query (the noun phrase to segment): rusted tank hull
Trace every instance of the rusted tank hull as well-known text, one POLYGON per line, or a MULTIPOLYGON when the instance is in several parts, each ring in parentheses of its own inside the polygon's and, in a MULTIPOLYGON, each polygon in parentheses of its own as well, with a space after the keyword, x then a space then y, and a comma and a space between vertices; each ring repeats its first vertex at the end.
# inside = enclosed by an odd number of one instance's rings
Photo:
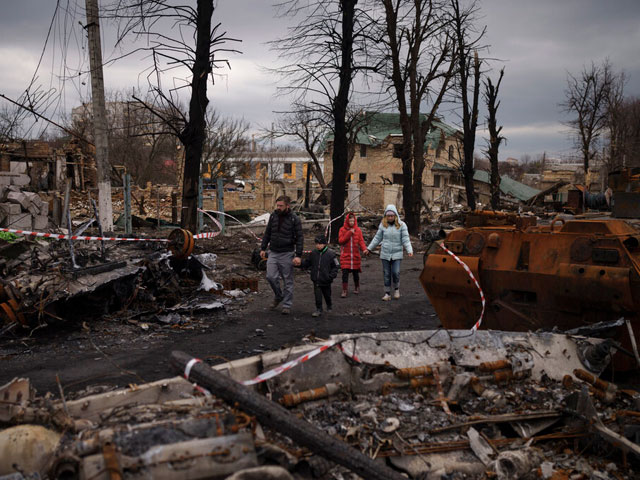
MULTIPOLYGON (((482 328, 515 331, 558 328, 563 330, 624 317, 632 320, 638 341, 640 301, 640 233, 621 220, 573 220, 548 226, 497 225, 458 229, 449 233, 443 244, 468 265, 483 289, 487 303, 482 328)), ((443 325, 447 328, 470 328, 480 316, 482 306, 478 290, 459 264, 441 248, 426 257, 425 265, 420 280, 443 325)))

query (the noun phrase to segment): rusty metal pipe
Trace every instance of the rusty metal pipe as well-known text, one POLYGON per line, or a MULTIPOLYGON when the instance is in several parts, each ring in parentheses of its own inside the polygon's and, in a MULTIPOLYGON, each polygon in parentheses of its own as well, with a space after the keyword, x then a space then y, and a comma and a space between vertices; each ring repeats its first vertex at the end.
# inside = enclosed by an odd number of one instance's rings
POLYGON ((593 386, 597 389, 606 392, 617 393, 617 386, 609 382, 605 381, 582 369, 576 369, 572 372, 577 378, 593 386))
POLYGON ((330 383, 318 388, 308 390, 296 393, 288 394, 283 395, 279 402, 281 404, 288 407, 292 407, 305 402, 325 398, 336 393, 341 389, 341 385, 334 383, 330 383))
POLYGON ((420 377, 418 378, 414 378, 410 379, 409 385, 413 388, 417 388, 425 386, 430 386, 435 385, 435 379, 431 377, 420 377))
POLYGON ((509 360, 505 359, 489 362, 484 362, 480 363, 479 368, 480 372, 491 372, 508 368, 511 368, 511 364, 509 360))
POLYGON ((400 378, 410 378, 431 375, 433 374, 433 368, 430 366, 420 366, 416 367, 403 368, 396 370, 395 375, 400 378))
POLYGON ((515 377, 514 373, 510 368, 506 368, 508 369, 503 369, 497 370, 493 372, 493 378, 496 384, 505 383, 514 379, 515 377))

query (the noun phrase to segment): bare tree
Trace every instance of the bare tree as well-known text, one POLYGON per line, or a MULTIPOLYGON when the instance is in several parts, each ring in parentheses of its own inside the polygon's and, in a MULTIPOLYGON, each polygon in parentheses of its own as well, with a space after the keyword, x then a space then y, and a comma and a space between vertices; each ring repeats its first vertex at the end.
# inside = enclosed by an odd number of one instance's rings
POLYGON ((250 126, 247 121, 222 117, 216 110, 210 110, 206 116, 206 137, 203 148, 202 161, 213 176, 232 177, 244 173, 238 169, 245 164, 249 167, 253 157, 252 147, 248 134, 250 126), (234 159, 233 165, 229 160, 234 159))
MULTIPOLYGON (((333 171, 330 214, 333 219, 341 216, 344 210, 345 190, 349 161, 349 126, 347 120, 350 105, 352 101, 354 78, 361 72, 375 70, 376 66, 367 65, 368 37, 372 22, 365 10, 357 8, 358 0, 321 0, 305 3, 295 0, 285 0, 281 5, 285 14, 302 17, 299 23, 291 29, 285 38, 271 42, 272 47, 284 59, 291 60, 289 64, 277 70, 287 84, 280 91, 294 95, 295 102, 308 105, 320 116, 331 118, 333 138, 332 164, 333 171)), ((332 240, 337 241, 337 229, 332 229, 332 240)))
MULTIPOLYGON (((124 166, 138 185, 143 186, 149 181, 156 182, 171 183, 176 181, 176 157, 178 153, 176 137, 166 130, 156 115, 136 101, 126 100, 128 94, 124 91, 109 92, 106 99, 107 121, 107 132, 110 148, 110 167, 124 166)), ((93 119, 91 104, 84 104, 73 110, 69 128, 78 138, 86 138, 93 141, 93 119)), ((149 103, 150 99, 145 97, 145 103, 149 103)))
POLYGON ((609 113, 609 122, 611 162, 610 168, 615 169, 623 166, 632 167, 636 167, 640 166, 640 98, 626 98, 619 102, 617 100, 609 113))
POLYGON ((118 38, 120 42, 130 35, 141 37, 146 41, 141 50, 149 52, 153 62, 148 78, 150 89, 154 96, 154 103, 140 102, 163 121, 182 143, 185 150, 181 226, 195 232, 197 224, 197 200, 201 161, 206 135, 207 85, 210 78, 213 82, 213 70, 221 63, 228 65, 228 60, 218 58, 219 53, 233 51, 223 47, 230 40, 225 33, 220 31, 220 24, 213 24, 214 0, 197 0, 195 8, 187 4, 175 4, 169 0, 117 0, 106 11, 107 15, 121 20, 118 38), (164 89, 161 82, 163 74, 178 67, 189 70, 189 76, 179 88, 164 89), (180 113, 178 93, 181 88, 187 88, 191 91, 187 116, 180 113), (170 21, 170 31, 176 32, 174 36, 167 35, 161 27, 170 21))
POLYGON ((626 98, 623 93, 627 78, 623 71, 613 77, 607 97, 607 128, 606 135, 608 143, 608 157, 607 166, 610 171, 616 170, 624 166, 640 166, 640 100, 636 98, 626 98))
POLYGON ((21 111, 18 107, 3 105, 2 109, 0 109, 0 142, 8 142, 15 141, 15 139, 20 138, 22 133, 22 116, 20 115, 21 111))
POLYGON ((484 94, 484 98, 486 102, 488 111, 487 121, 489 133, 488 146, 486 153, 490 163, 490 181, 491 203, 493 209, 498 210, 500 202, 500 193, 499 150, 500 144, 505 141, 505 137, 501 135, 502 126, 497 127, 497 113, 500 103, 498 100, 499 90, 504 74, 504 68, 501 68, 498 80, 494 86, 491 78, 487 78, 484 84, 485 89, 484 94))
POLYGON ((422 207, 422 178, 425 167, 424 148, 426 136, 432 128, 439 107, 448 89, 455 65, 454 47, 449 30, 450 25, 446 15, 444 2, 431 0, 382 0, 385 14, 384 31, 384 57, 390 57, 391 66, 386 72, 387 81, 391 82, 400 116, 400 124, 402 131, 403 205, 408 228, 411 233, 417 233, 420 225, 420 214, 422 207), (430 101, 430 108, 427 114, 421 114, 420 106, 430 101))
POLYGON ((574 117, 567 123, 572 129, 576 145, 582 156, 585 173, 587 176, 589 169, 589 163, 594 157, 599 147, 600 138, 607 128, 607 104, 612 88, 613 83, 618 80, 609 61, 605 60, 601 66, 591 63, 590 67, 585 67, 578 77, 568 74, 567 78, 567 88, 565 92, 565 100, 561 105, 566 113, 574 117))
POLYGON ((292 138, 301 142, 312 160, 313 164, 313 174, 324 191, 327 187, 319 160, 320 151, 327 136, 329 129, 326 118, 321 118, 305 105, 301 104, 294 104, 291 112, 280 112, 277 122, 270 128, 266 132, 266 137, 274 139, 283 138, 292 138))
POLYGON ((477 51, 483 47, 479 44, 487 29, 483 28, 479 31, 474 27, 479 8, 475 0, 471 1, 466 7, 462 7, 459 0, 450 0, 450 9, 456 47, 457 62, 456 79, 457 93, 460 103, 463 137, 463 145, 462 172, 464 179, 468 207, 475 211, 476 205, 473 180, 474 174, 474 168, 473 163, 476 133, 478 121, 478 107, 480 92, 481 62, 477 51))

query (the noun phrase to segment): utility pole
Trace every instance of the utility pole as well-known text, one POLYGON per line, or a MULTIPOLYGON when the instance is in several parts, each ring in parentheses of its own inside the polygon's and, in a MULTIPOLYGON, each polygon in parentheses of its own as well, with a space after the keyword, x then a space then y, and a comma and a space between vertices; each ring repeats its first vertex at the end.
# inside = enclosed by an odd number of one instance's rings
POLYGON ((109 158, 109 149, 107 131, 107 123, 104 93, 104 86, 99 19, 98 0, 85 0, 86 9, 88 40, 91 75, 93 123, 95 140, 98 193, 98 202, 100 222, 106 232, 113 232, 113 221, 109 158))

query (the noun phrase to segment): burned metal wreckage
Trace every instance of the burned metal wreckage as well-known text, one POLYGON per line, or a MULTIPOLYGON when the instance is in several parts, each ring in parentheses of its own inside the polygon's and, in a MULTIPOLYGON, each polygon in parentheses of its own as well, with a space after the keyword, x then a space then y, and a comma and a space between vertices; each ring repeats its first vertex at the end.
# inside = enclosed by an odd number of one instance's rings
POLYGON ((211 367, 181 352, 173 352, 173 365, 183 376, 98 394, 60 400, 34 396, 27 380, 17 379, 0 389, 0 422, 15 425, 0 432, 0 475, 20 471, 20 478, 232 478, 370 478, 374 479, 421 478, 636 478, 637 462, 627 453, 640 454, 640 447, 624 437, 638 435, 639 394, 597 379, 598 372, 589 373, 580 358, 603 340, 562 334, 432 330, 426 331, 336 335, 331 340, 264 354, 211 367))
MULTIPOLYGON (((631 351, 640 340, 638 329, 640 322, 640 232, 624 221, 616 219, 555 219, 548 225, 537 225, 536 216, 521 216, 499 212, 479 212, 466 216, 465 227, 451 231, 442 244, 463 261, 480 283, 487 303, 483 325, 489 329, 524 331, 555 327, 563 331, 603 322, 613 322, 621 318, 626 321, 615 325, 611 332, 623 345, 615 361, 620 368, 638 367, 638 362, 631 351)), ((477 289, 468 276, 460 275, 460 267, 445 250, 433 245, 425 259, 425 267, 419 279, 445 328, 470 328, 484 309, 477 289)))
MULTIPOLYGON (((611 367, 615 350, 626 350, 625 344, 594 337, 597 326, 569 333, 530 331, 544 326, 583 327, 587 321, 612 320, 637 312, 637 257, 624 257, 637 235, 624 229, 597 232, 593 240, 586 231, 572 232, 569 220, 561 227, 540 227, 525 255, 522 248, 511 248, 523 234, 536 234, 521 217, 479 215, 468 221, 514 222, 504 227, 488 226, 454 230, 443 243, 463 259, 484 289, 489 307, 480 330, 468 330, 479 315, 478 292, 459 265, 454 273, 447 253, 428 254, 421 278, 445 328, 436 330, 331 335, 329 339, 211 366, 182 352, 171 354, 176 377, 97 393, 89 390, 59 397, 36 395, 28 380, 17 378, 0 389, 0 479, 39 478, 91 479, 142 478, 220 479, 363 478, 381 479, 410 478, 433 479, 474 478, 629 479, 639 477, 640 394, 626 385, 598 378, 611 367), (509 274, 536 273, 539 261, 547 274, 539 283, 548 287, 554 274, 574 271, 548 262, 573 263, 580 252, 586 280, 579 286, 602 312, 605 308, 596 295, 623 295, 609 305, 614 314, 563 323, 548 304, 541 312, 491 288, 499 281, 517 291, 530 291, 537 282, 523 275, 514 280, 509 274), (545 235, 566 230, 566 245, 588 236, 589 258, 578 248, 569 247, 571 261, 561 262, 565 250, 545 247, 545 235), (504 264, 482 257, 495 244, 514 254, 504 264), (620 263, 599 265, 597 249, 618 250, 620 263), (614 286, 590 287, 589 280, 602 282, 611 277, 614 286), (502 311, 520 313, 515 320, 497 315, 502 311), (502 275, 488 271, 493 265, 504 265, 502 275), (431 271, 437 271, 436 283, 424 282, 431 271), (484 330, 488 327, 522 332, 484 330)), ((15 249, 2 268, 6 328, 23 323, 30 326, 67 319, 88 309, 120 310, 133 301, 149 306, 148 313, 212 305, 211 296, 185 300, 180 274, 191 278, 190 287, 210 283, 206 272, 215 266, 215 258, 192 255, 182 259, 169 256, 159 244, 135 243, 107 251, 111 262, 103 263, 99 247, 77 252, 78 269, 68 270, 68 252, 62 244, 24 241, 7 248, 15 249)), ((185 236, 175 250, 179 257, 192 241, 185 236)))

